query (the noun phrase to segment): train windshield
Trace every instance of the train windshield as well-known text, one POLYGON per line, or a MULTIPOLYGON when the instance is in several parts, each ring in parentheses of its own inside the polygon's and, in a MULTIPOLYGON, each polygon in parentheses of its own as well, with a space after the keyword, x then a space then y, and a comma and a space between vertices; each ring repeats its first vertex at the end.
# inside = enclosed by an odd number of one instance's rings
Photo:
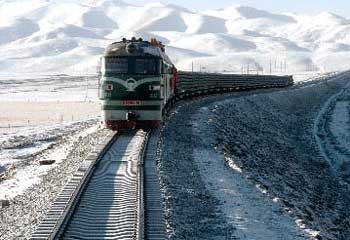
POLYGON ((128 60, 127 58, 123 58, 117 57, 119 58, 112 58, 110 57, 105 59, 105 67, 107 72, 118 73, 128 73, 128 60))
POLYGON ((135 61, 135 73, 138 74, 156 74, 157 72, 157 68, 156 59, 146 58, 136 58, 135 61))
POLYGON ((159 60, 155 58, 130 57, 106 57, 105 60, 105 70, 107 73, 116 74, 152 74, 152 75, 160 73, 159 60))

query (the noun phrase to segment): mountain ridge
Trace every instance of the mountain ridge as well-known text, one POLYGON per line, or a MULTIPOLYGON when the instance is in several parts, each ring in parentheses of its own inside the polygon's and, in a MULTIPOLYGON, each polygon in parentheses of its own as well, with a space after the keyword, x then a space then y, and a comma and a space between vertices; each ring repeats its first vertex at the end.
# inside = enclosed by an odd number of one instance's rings
POLYGON ((172 50, 168 53, 180 70, 191 70, 193 61, 196 70, 203 70, 215 72, 246 72, 250 62, 249 70, 285 74, 312 70, 323 71, 342 70, 350 67, 350 20, 330 12, 322 12, 314 16, 274 13, 242 5, 233 5, 226 8, 203 11, 193 11, 177 5, 157 2, 149 3, 143 6, 137 6, 118 0, 84 1, 80 3, 61 3, 57 1, 34 0, 30 1, 6 1, 0 3, 0 10, 3 14, 0 19, 0 50, 2 67, 0 71, 0 75, 33 75, 62 73, 69 74, 94 73, 95 66, 102 51, 105 46, 124 37, 142 37, 146 39, 156 37, 165 43, 172 50), (271 62, 276 62, 271 68, 271 62))

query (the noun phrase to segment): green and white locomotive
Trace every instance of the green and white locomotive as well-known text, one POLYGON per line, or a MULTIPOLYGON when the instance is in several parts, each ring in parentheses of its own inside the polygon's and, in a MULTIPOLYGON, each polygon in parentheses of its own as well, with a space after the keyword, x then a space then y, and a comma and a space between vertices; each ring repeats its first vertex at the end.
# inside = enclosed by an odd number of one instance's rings
POLYGON ((130 40, 123 39, 122 41, 110 44, 106 49, 101 61, 100 75, 99 80, 99 96, 102 103, 103 116, 106 126, 111 129, 116 130, 127 128, 151 128, 159 125, 165 112, 175 100, 190 98, 194 96, 199 96, 227 92, 267 88, 274 88, 287 87, 293 85, 293 76, 287 76, 255 75, 245 74, 228 74, 193 72, 178 72, 166 54, 163 45, 155 39, 151 39, 151 41, 144 41, 140 39, 133 38, 130 40))
POLYGON ((124 39, 119 42, 114 42, 107 47, 101 60, 99 83, 99 97, 102 102, 102 109, 104 122, 108 128, 115 130, 126 128, 151 128, 159 125, 162 120, 163 112, 169 100, 175 96, 177 89, 177 71, 167 55, 165 54, 164 45, 155 39, 151 39, 151 41, 145 41, 141 39, 132 38, 131 40, 124 39))

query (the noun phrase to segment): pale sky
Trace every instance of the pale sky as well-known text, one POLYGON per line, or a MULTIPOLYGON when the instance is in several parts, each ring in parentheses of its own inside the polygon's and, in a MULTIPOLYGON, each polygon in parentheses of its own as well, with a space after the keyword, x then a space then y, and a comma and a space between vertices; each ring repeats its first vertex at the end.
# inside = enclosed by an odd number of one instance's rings
MULTIPOLYGON (((245 5, 263 10, 271 11, 275 13, 284 12, 297 12, 295 13, 314 15, 320 13, 318 12, 327 11, 335 13, 347 18, 350 18, 350 0, 156 0, 154 1, 176 4, 194 10, 201 10, 208 9, 221 8, 226 7, 232 5, 245 5)), ((123 0, 126 2, 136 5, 142 5, 148 2, 155 2, 151 0, 123 0)))

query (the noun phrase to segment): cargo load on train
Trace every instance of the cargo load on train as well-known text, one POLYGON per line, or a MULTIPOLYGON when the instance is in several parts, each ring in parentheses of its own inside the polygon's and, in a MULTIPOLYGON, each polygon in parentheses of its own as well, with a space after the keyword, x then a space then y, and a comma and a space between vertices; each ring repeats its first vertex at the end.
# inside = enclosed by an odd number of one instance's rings
POLYGON ((293 76, 250 75, 206 73, 198 72, 178 72, 175 66, 165 52, 165 46, 159 41, 153 38, 148 41, 135 37, 129 40, 124 38, 120 41, 108 45, 101 58, 99 72, 99 98, 102 103, 102 110, 103 120, 107 128, 115 130, 134 128, 153 128, 159 126, 163 119, 164 114, 169 110, 176 101, 193 96, 204 95, 215 93, 264 88, 287 87, 293 85, 293 76))

